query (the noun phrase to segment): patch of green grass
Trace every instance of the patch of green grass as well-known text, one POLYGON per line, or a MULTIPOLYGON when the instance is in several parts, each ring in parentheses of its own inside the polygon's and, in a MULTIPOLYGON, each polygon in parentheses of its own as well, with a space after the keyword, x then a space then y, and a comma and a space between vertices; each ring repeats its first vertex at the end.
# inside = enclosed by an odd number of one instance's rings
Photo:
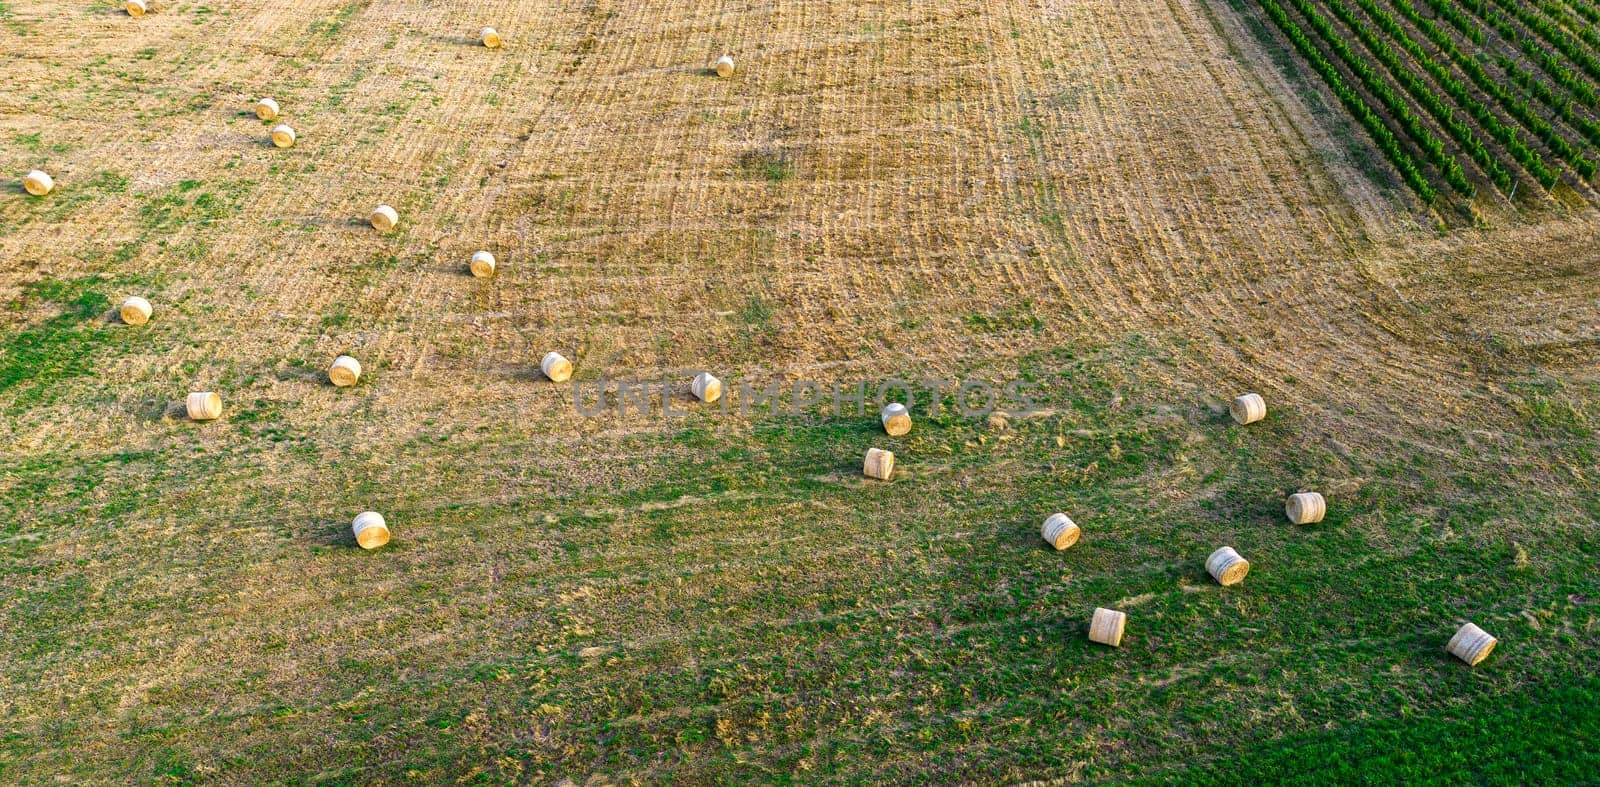
POLYGON ((773 316, 773 310, 759 294, 749 298, 739 313, 739 320, 744 324, 749 326, 764 327, 769 325, 773 316))
POLYGON ((1300 783, 1314 776, 1316 783, 1351 784, 1403 783, 1407 784, 1586 783, 1600 772, 1600 682, 1587 675, 1544 675, 1534 687, 1466 706, 1423 715, 1355 722, 1331 731, 1295 735, 1252 745, 1247 750, 1201 768, 1186 767, 1179 773, 1186 783, 1205 784, 1300 783))
POLYGON ((95 349, 113 338, 92 321, 110 308, 110 301, 101 291, 108 282, 96 276, 83 279, 47 281, 29 287, 20 300, 12 304, 13 309, 22 310, 35 301, 45 301, 59 308, 59 313, 5 338, 0 345, 0 394, 12 394, 11 413, 45 403, 51 399, 53 386, 61 380, 93 374, 95 349))
POLYGON ((998 333, 1019 330, 1038 332, 1044 328, 1043 320, 1035 313, 1030 301, 1022 301, 1017 304, 1003 307, 986 314, 980 313, 971 313, 965 316, 964 320, 971 329, 980 333, 998 333))
POLYGON ((329 40, 336 38, 343 29, 353 18, 370 4, 371 0, 354 0, 340 7, 335 13, 327 17, 312 21, 308 29, 308 33, 311 37, 329 40))
POLYGON ((779 150, 764 149, 743 153, 739 160, 739 167, 750 176, 761 178, 775 184, 789 179, 795 175, 796 169, 794 162, 787 153, 779 150))
POLYGON ((250 187, 250 183, 231 183, 219 192, 201 191, 202 182, 186 179, 164 194, 143 195, 143 203, 139 209, 140 225, 148 233, 165 232, 184 227, 205 227, 229 217, 237 207, 241 196, 250 187))

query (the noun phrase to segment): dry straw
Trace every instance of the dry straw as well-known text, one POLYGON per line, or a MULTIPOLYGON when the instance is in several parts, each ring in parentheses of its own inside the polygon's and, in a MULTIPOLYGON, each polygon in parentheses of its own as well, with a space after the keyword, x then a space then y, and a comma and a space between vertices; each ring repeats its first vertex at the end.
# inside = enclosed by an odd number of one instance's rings
POLYGON ((383 516, 377 512, 367 511, 359 514, 353 520, 352 529, 358 544, 364 549, 373 549, 383 546, 390 541, 390 532, 383 516))
POLYGON ((564 382, 570 379, 574 367, 568 359, 558 352, 552 351, 542 358, 541 369, 546 377, 555 382, 564 382))
POLYGON ((1224 546, 1213 552, 1206 561, 1206 568, 1208 572, 1218 583, 1224 586, 1233 586, 1243 581, 1249 571, 1250 565, 1234 548, 1224 546))
POLYGON ((493 254, 487 251, 479 250, 472 255, 469 262, 469 270, 474 277, 484 278, 493 276, 496 271, 497 261, 493 254))
POLYGON ((1081 528, 1062 512, 1050 514, 1044 521, 1041 528, 1041 536, 1057 550, 1063 550, 1074 545, 1079 539, 1081 535, 1081 528))
POLYGON ((362 370, 360 362, 356 359, 347 355, 342 355, 337 357, 331 365, 328 373, 330 381, 337 387, 347 387, 354 386, 359 380, 362 370))
POLYGON ((483 45, 488 48, 499 48, 502 44, 502 39, 496 30, 492 27, 484 27, 480 33, 480 40, 483 45))
POLYGON ((271 141, 273 145, 279 148, 290 148, 296 143, 297 137, 296 133, 293 128, 286 124, 279 124, 272 129, 270 135, 271 141))
POLYGON ((719 58, 715 64, 715 70, 718 76, 725 78, 730 77, 735 73, 735 64, 733 58, 725 55, 719 58))
POLYGON ((1230 405, 1230 412, 1234 420, 1240 424, 1248 424, 1263 420, 1266 416, 1266 405, 1262 396, 1255 393, 1247 393, 1234 398, 1230 405))
POLYGON ((1294 493, 1288 498, 1285 507, 1286 514, 1290 521, 1296 524, 1311 524, 1323 521, 1326 511, 1326 502, 1321 494, 1314 492, 1294 493))
POLYGON ((889 480, 894 470, 895 458, 891 451, 870 447, 866 453, 863 468, 864 474, 868 477, 880 480, 889 480))
POLYGON ((1091 621, 1088 634, 1090 641, 1119 648, 1124 634, 1126 623, 1126 616, 1124 612, 1102 608, 1096 608, 1091 621))
POLYGON ((124 4, 124 9, 127 14, 132 17, 142 17, 148 10, 148 6, 145 0, 127 0, 124 4))
POLYGON ((1447 651, 1471 666, 1475 666, 1487 658, 1497 645, 1498 640, 1474 624, 1469 622, 1460 628, 1447 644, 1447 651))
POLYGON ((185 401, 187 414, 193 421, 207 421, 219 418, 222 413, 222 402, 220 396, 214 392, 190 392, 185 401))
POLYGON ((264 97, 257 101, 254 107, 254 112, 260 120, 269 121, 276 119, 280 113, 280 108, 277 102, 273 99, 269 97, 264 97))
POLYGON ((886 432, 892 436, 902 436, 908 433, 912 427, 912 419, 908 410, 903 403, 890 403, 881 410, 881 422, 886 432))
POLYGON ((712 403, 721 398, 724 388, 721 380, 708 372, 702 372, 694 378, 691 386, 693 394, 703 402, 712 403))
POLYGON ((383 233, 392 230, 398 225, 399 218, 395 209, 385 204, 379 206, 372 211, 370 218, 371 225, 383 233))
POLYGON ((28 193, 35 196, 43 196, 49 193, 54 187, 53 178, 48 174, 40 170, 30 170, 23 179, 24 190, 28 193))
POLYGON ((123 322, 129 325, 142 325, 148 322, 152 314, 152 306, 147 299, 137 296, 129 296, 120 307, 120 316, 123 322))

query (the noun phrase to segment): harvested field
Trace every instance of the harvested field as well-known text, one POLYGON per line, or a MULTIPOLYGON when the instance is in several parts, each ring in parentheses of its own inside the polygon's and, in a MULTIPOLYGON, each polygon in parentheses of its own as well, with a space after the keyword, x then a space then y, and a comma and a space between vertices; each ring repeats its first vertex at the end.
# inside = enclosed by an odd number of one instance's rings
POLYGON ((963 782, 1284 779, 1314 768, 1337 779, 1592 779, 1600 667, 1600 243, 1593 190, 1558 196, 1424 206, 1252 0, 637 3, 330 0, 159 5, 135 19, 115 5, 3 0, 0 10, 0 467, 0 778, 14 782, 963 782), (946 380, 937 412, 919 389, 909 435, 886 436, 875 400, 837 414, 826 391, 804 407, 741 408, 749 388, 946 380), (1032 383, 1036 413, 968 416, 949 404, 965 381, 1032 383), (1469 619, 1499 640, 1491 658, 1469 668, 1444 648, 1469 619), (1224 543, 1250 558, 1249 580, 1225 589, 1207 575, 1205 557, 1224 543), (1090 643, 1085 624, 1098 606, 1133 619, 1120 649, 1090 643), (1313 488, 1328 496, 1326 520, 1302 527, 1284 521, 1284 498, 1313 488), (1040 538, 1040 521, 1068 510, 1084 538, 1060 553, 1040 538), (393 540, 370 553, 356 546, 352 517, 381 511, 393 540), (650 413, 618 412, 619 380, 654 384, 650 413), (189 391, 216 391, 227 404, 216 422, 187 420, 189 391), (1266 420, 1239 427, 1227 407, 1244 390, 1270 403, 1266 420), (147 325, 123 325, 116 307, 134 293, 160 305, 147 325), (359 386, 329 384, 328 362, 341 354, 361 360, 359 386), (895 452, 891 481, 861 477, 869 447, 895 452), (574 362, 571 382, 551 383, 539 363, 552 350, 574 362), (716 405, 689 393, 700 369, 725 383, 716 405), (51 195, 28 196, 20 180, 35 167, 55 178, 51 195), (493 277, 474 278, 464 262, 481 249, 497 259, 493 277), (390 233, 368 224, 380 203, 401 216, 390 233), (278 121, 294 126, 292 149, 269 142, 278 121), (275 122, 254 115, 261 96, 281 105, 275 122), (604 383, 610 408, 582 415, 604 383))

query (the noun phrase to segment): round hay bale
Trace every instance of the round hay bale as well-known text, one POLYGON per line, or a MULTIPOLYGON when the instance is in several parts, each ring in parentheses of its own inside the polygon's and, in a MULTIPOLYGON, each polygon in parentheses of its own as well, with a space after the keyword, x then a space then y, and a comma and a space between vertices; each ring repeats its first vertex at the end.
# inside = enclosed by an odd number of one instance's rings
POLYGON ((900 403, 889 403, 881 410, 881 422, 886 432, 892 436, 902 436, 910 432, 913 424, 911 416, 905 405, 900 403))
POLYGON ((880 480, 889 480, 893 472, 895 461, 894 452, 876 448, 869 448, 866 453, 863 468, 864 474, 868 477, 880 480))
POLYGON ((694 395, 702 401, 709 403, 716 402, 723 395, 723 384, 721 380, 708 372, 702 372, 694 378, 691 387, 694 395))
POLYGON ((1266 407, 1263 397, 1255 393, 1247 393, 1234 398, 1230 405, 1230 413, 1234 420, 1241 425, 1248 424, 1263 420, 1266 416, 1266 407))
POLYGON ((397 226, 399 218, 396 210, 389 205, 383 204, 374 209, 369 217, 372 226, 381 232, 387 232, 392 230, 397 226))
POLYGON ((148 10, 148 3, 144 0, 127 0, 124 4, 124 9, 127 14, 132 17, 142 17, 148 10))
POLYGON ((348 387, 356 385, 362 372, 360 361, 348 355, 341 355, 336 358, 330 367, 328 374, 331 382, 338 387, 348 387))
POLYGON ((357 515, 353 521, 352 529, 356 539, 361 548, 368 550, 375 549, 388 543, 390 539, 390 533, 383 515, 373 511, 366 511, 357 515))
POLYGON ((1285 508, 1288 519, 1295 524, 1311 524, 1323 521, 1326 511, 1326 502, 1321 494, 1314 492, 1303 492, 1291 495, 1287 500, 1285 508))
POLYGON ((271 141, 274 146, 285 149, 292 147, 296 142, 297 136, 293 128, 286 124, 279 124, 272 129, 270 133, 271 141))
POLYGON ((40 170, 30 170, 23 179, 23 185, 26 192, 34 196, 45 196, 54 188, 53 178, 48 174, 40 170))
POLYGON ((186 398, 185 402, 187 414, 190 419, 196 421, 207 421, 219 418, 222 413, 222 402, 219 394, 212 392, 190 392, 186 398))
POLYGON ((733 58, 725 55, 719 58, 715 64, 715 70, 718 76, 724 78, 731 77, 735 72, 735 64, 733 58))
POLYGON ((491 277, 496 273, 497 261, 493 254, 487 251, 479 250, 472 255, 469 262, 469 270, 474 277, 482 278, 491 277))
POLYGON ((572 376, 573 364, 559 352, 551 351, 543 359, 541 365, 542 372, 549 379, 558 383, 567 381, 572 376))
POLYGON ((1497 639, 1469 621, 1459 629, 1447 644, 1447 651, 1469 665, 1475 666, 1488 657, 1498 643, 1497 639))
POLYGON ((277 102, 273 99, 269 97, 265 97, 258 100, 254 106, 254 111, 258 118, 263 121, 269 121, 274 120, 280 115, 280 108, 277 102))
POLYGON ((502 39, 496 30, 492 27, 484 27, 480 32, 480 41, 485 47, 493 49, 501 47, 502 43, 502 39))
POLYGON ((1081 535, 1081 528, 1064 513, 1057 512, 1050 515, 1044 520, 1041 529, 1041 536, 1058 551, 1071 547, 1078 541, 1081 535))
POLYGON ((147 299, 137 296, 129 296, 120 307, 120 316, 123 322, 129 325, 142 325, 148 322, 152 314, 152 306, 147 299))
POLYGON ((1126 623, 1126 616, 1124 612, 1102 608, 1095 608, 1088 632, 1090 641, 1119 648, 1124 634, 1126 623))
POLYGON ((1224 546, 1214 551, 1206 560, 1206 568, 1209 574, 1220 584, 1224 586, 1232 586, 1242 582, 1249 571, 1250 565, 1236 550, 1231 547, 1224 546))

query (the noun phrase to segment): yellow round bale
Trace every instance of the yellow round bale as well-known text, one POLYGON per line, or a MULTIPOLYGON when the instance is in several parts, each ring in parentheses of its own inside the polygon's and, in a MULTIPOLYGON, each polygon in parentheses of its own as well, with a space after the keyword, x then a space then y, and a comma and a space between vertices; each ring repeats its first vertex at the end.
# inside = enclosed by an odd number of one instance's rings
POLYGON ((1447 644, 1447 651, 1470 666, 1475 666, 1488 657, 1499 641, 1470 621, 1460 628, 1447 644))
POLYGON ((275 147, 286 149, 291 147, 297 142, 297 137, 296 133, 292 127, 286 124, 279 124, 272 129, 270 133, 271 142, 275 147))
POLYGON ((1041 527, 1041 536, 1058 551, 1067 549, 1077 543, 1081 535, 1081 528, 1064 513, 1057 512, 1050 515, 1045 519, 1041 527))
POLYGON ((1262 396, 1255 393, 1247 393, 1234 398, 1230 405, 1230 412, 1234 420, 1241 425, 1248 424, 1263 420, 1266 416, 1266 405, 1262 396))
POLYGON ((1208 558, 1205 565, 1208 572, 1218 583, 1224 586, 1232 586, 1242 582, 1249 571, 1250 565, 1236 550, 1231 547, 1224 546, 1214 551, 1208 558))
POLYGON ((352 529, 356 539, 361 548, 369 550, 383 546, 390 541, 390 531, 383 516, 377 512, 371 511, 359 513, 353 520, 352 529))
POLYGON ((725 55, 719 58, 715 64, 715 70, 718 76, 725 78, 730 77, 735 73, 735 64, 733 58, 725 55))
POLYGON ((702 372, 694 378, 691 387, 694 395, 704 402, 711 403, 720 399, 723 393, 723 384, 721 380, 708 372, 702 372))
POLYGON ((280 113, 280 108, 277 102, 273 99, 269 97, 265 97, 258 100, 254 106, 254 112, 260 120, 269 121, 276 119, 280 113))
POLYGON ((127 0, 124 4, 124 9, 127 14, 132 17, 142 17, 148 10, 148 5, 146 0, 127 0))
POLYGON ((887 434, 894 436, 902 436, 910 432, 913 424, 909 411, 903 403, 889 403, 881 411, 880 420, 887 434))
POLYGON ((484 27, 480 32, 480 41, 485 47, 493 49, 501 47, 502 43, 501 37, 493 27, 484 27))
POLYGON ((330 381, 337 387, 347 387, 354 386, 359 380, 362 370, 360 362, 356 359, 347 355, 341 355, 334 360, 328 372, 330 381))
POLYGON ((185 402, 187 414, 190 419, 196 421, 207 421, 219 418, 222 413, 222 402, 219 394, 212 392, 190 392, 186 398, 185 402))
POLYGON ((397 226, 399 218, 396 210, 387 204, 383 204, 374 209, 370 215, 370 222, 372 226, 381 232, 387 232, 392 230, 397 226))
POLYGON ((876 448, 869 448, 866 453, 863 468, 864 474, 868 477, 880 480, 889 480, 893 473, 895 461, 894 452, 876 448))
POLYGON ((53 178, 48 174, 40 170, 30 170, 23 179, 23 185, 26 192, 34 196, 45 196, 54 188, 53 178))
POLYGON ((484 278, 493 276, 496 271, 497 261, 493 254, 484 250, 479 250, 472 255, 469 262, 469 269, 473 277, 484 278))
POLYGON ((559 352, 552 351, 545 355, 541 363, 541 370, 546 377, 555 382, 564 382, 571 378, 573 370, 573 364, 559 352))
POLYGON ((1285 509, 1288 519, 1295 524, 1312 524, 1323 521, 1326 511, 1326 502, 1321 494, 1314 492, 1303 492, 1291 495, 1286 502, 1285 509))
POLYGON ((119 311, 122 321, 129 325, 142 325, 148 322, 153 312, 152 306, 147 299, 137 296, 129 296, 122 304, 119 311))
POLYGON ((1119 648, 1124 634, 1126 623, 1126 616, 1124 612, 1102 608, 1095 608, 1088 632, 1090 641, 1119 648))

